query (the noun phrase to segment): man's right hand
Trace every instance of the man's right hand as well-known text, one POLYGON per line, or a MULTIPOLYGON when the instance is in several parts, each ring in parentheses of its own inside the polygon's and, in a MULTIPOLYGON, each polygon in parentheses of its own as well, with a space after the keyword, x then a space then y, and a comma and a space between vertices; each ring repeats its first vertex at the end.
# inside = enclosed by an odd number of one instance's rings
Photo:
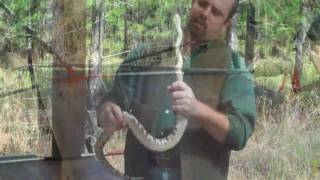
POLYGON ((105 102, 98 110, 97 114, 98 122, 99 126, 103 128, 105 131, 112 132, 120 129, 127 125, 126 124, 123 118, 123 114, 121 109, 119 106, 112 102, 105 102))

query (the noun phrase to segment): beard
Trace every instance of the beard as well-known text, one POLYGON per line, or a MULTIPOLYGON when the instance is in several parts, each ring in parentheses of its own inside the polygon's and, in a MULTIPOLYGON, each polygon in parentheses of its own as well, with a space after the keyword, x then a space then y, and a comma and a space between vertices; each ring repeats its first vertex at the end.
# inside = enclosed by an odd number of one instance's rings
POLYGON ((187 26, 192 38, 192 39, 197 40, 201 40, 205 39, 207 32, 207 25, 204 23, 198 18, 194 17, 195 18, 189 18, 189 20, 187 26))

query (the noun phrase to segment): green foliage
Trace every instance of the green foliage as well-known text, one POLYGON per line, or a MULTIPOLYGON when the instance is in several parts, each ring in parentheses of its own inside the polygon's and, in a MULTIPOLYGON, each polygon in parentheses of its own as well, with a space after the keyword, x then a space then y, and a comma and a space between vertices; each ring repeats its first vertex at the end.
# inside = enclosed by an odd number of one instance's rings
MULTIPOLYGON (((267 0, 269 1, 254 0, 253 2, 255 6, 257 14, 257 18, 259 35, 259 39, 257 43, 262 45, 258 48, 261 48, 263 52, 265 47, 270 47, 275 46, 280 49, 282 48, 289 49, 294 49, 294 43, 296 31, 296 27, 301 23, 307 25, 311 23, 311 19, 320 11, 319 2, 314 2, 316 3, 311 5, 311 11, 308 11, 307 14, 303 14, 303 12, 301 12, 300 5, 303 0, 267 0)), ((245 19, 241 19, 242 23, 245 19)), ((267 52, 268 54, 271 52, 267 52)))
POLYGON ((26 50, 26 38, 28 37, 28 33, 26 31, 26 26, 30 27, 31 29, 35 31, 35 34, 41 34, 43 29, 43 25, 44 21, 43 20, 52 16, 47 11, 47 7, 50 6, 50 1, 30 0, 18 1, 4 0, 0 3, 2 3, 4 7, 0 8, 0 31, 3 31, 4 36, 0 40, 0 47, 6 45, 10 49, 15 50, 19 50, 21 51, 26 50))
POLYGON ((304 63, 302 72, 301 81, 302 86, 304 86, 312 83, 318 80, 320 80, 320 75, 315 68, 312 62, 308 61, 305 63, 304 63))
POLYGON ((293 67, 293 63, 289 61, 285 61, 277 59, 271 59, 271 58, 267 60, 261 60, 256 63, 255 66, 254 71, 255 69, 255 77, 260 77, 262 76, 267 77, 281 75, 285 72, 289 73, 292 69, 293 67))
POLYGON ((287 99, 285 103, 274 109, 263 108, 258 118, 256 129, 245 150, 240 152, 233 152, 230 171, 229 175, 235 179, 265 179, 269 180, 278 179, 319 179, 320 175, 316 167, 319 167, 320 163, 319 161, 320 155, 318 149, 320 147, 319 120, 314 112, 318 112, 317 106, 311 103, 304 103, 299 96, 298 97, 287 99))
MULTIPOLYGON (((302 92, 299 101, 289 101, 280 107, 278 112, 274 113, 269 109, 265 108, 259 117, 256 130, 246 149, 233 158, 231 172, 240 171, 244 179, 309 179, 312 175, 316 168, 320 166, 320 157, 319 150, 320 146, 319 119, 315 120, 314 112, 319 111, 319 95, 315 92, 302 92), (307 118, 301 117, 299 111, 307 113, 307 118)), ((183 27, 187 21, 191 0, 103 0, 105 4, 103 21, 105 22, 105 36, 103 40, 104 56, 124 50, 125 18, 128 25, 127 29, 129 49, 134 48, 138 43, 147 42, 155 46, 167 46, 176 39, 176 31, 172 19, 174 13, 178 11, 182 17, 183 27)), ((280 86, 283 77, 282 72, 287 70, 290 74, 294 61, 294 40, 297 26, 301 23, 308 24, 311 18, 320 11, 319 1, 313 1, 319 4, 314 4, 308 14, 302 14, 300 10, 301 0, 250 0, 256 7, 256 17, 259 34, 256 46, 258 50, 260 57, 255 70, 257 77, 256 82, 275 90, 280 86), (275 47, 281 52, 276 55, 271 54, 275 47)), ((53 12, 56 8, 53 0, 42 1, 38 0, 0 0, 8 9, 8 11, 0 7, 0 49, 6 46, 10 49, 19 53, 27 49, 25 25, 35 29, 36 35, 47 42, 51 42, 54 28, 54 22, 58 16, 53 17, 53 12), (37 5, 34 11, 30 12, 30 1, 37 5)), ((11 152, 16 154, 34 152, 38 130, 37 125, 37 106, 36 91, 31 91, 23 94, 0 99, 0 136, 10 133, 12 137, 9 143, 3 146, 5 141, 0 140, 0 152, 12 150, 11 152), (3 150, 2 146, 8 148, 3 150)), ((0 92, 2 93, 21 88, 31 87, 31 82, 27 71, 13 71, 9 69, 0 68, 0 92)), ((118 56, 103 59, 101 70, 107 87, 111 87, 115 71, 125 57, 118 56)), ((36 68, 36 81, 40 86, 41 94, 47 98, 51 93, 52 68, 36 68)), ((313 66, 305 55, 302 77, 302 86, 306 85, 320 79, 313 66)), ((238 29, 240 52, 244 52, 247 19, 245 6, 243 6, 238 23, 238 29)), ((87 49, 90 49, 92 7, 96 0, 86 0, 87 18, 86 25, 87 35, 87 49)), ((49 56, 45 62, 38 63, 47 66, 51 65, 51 55, 45 54, 49 56)), ((286 85, 285 92, 291 92, 290 77, 286 85)))
MULTIPOLYGON (((191 5, 191 0, 181 0, 177 1, 169 0, 163 1, 151 0, 136 0, 134 1, 116 1, 108 2, 107 5, 106 12, 107 32, 106 36, 111 37, 115 39, 109 43, 118 43, 122 45, 122 43, 124 40, 124 17, 126 13, 126 15, 128 26, 128 39, 132 49, 133 43, 147 41, 156 41, 160 39, 173 39, 172 32, 176 31, 173 26, 172 19, 175 12, 179 9, 180 13, 187 12, 187 8, 191 5)), ((187 16, 182 16, 185 23, 187 16)), ((121 47, 115 51, 121 50, 121 47)))

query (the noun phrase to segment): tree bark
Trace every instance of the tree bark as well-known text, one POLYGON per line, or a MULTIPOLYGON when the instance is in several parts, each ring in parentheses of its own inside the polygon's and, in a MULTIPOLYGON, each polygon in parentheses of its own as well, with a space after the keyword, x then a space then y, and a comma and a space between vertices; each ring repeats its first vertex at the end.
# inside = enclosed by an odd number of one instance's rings
POLYGON ((301 23, 298 27, 298 29, 296 39, 296 55, 295 60, 294 73, 292 79, 292 84, 293 92, 295 93, 299 93, 301 90, 301 77, 303 65, 302 59, 303 61, 303 46, 305 39, 305 35, 304 28, 302 24, 301 23))
MULTIPOLYGON (((34 32, 30 32, 26 27, 27 39, 27 53, 28 69, 32 86, 32 88, 36 90, 37 99, 37 103, 38 109, 37 116, 39 132, 39 147, 40 151, 44 156, 48 150, 47 151, 48 136, 50 133, 50 125, 48 117, 42 97, 39 88, 36 83, 36 79, 34 70, 33 66, 33 62, 37 62, 37 58, 35 48, 33 37, 35 36, 34 32)), ((30 0, 29 7, 29 15, 28 13, 29 19, 28 25, 31 29, 32 27, 32 21, 31 19, 35 12, 40 2, 36 0, 30 0)))
POLYGON ((245 56, 246 64, 249 66, 253 63, 255 55, 254 50, 255 52, 255 46, 254 48, 255 42, 256 31, 255 24, 256 26, 255 17, 255 8, 253 4, 251 3, 248 4, 247 15, 247 30, 246 41, 245 56))
POLYGON ((125 2, 125 6, 124 21, 124 44, 123 51, 127 51, 128 49, 128 43, 129 45, 128 40, 128 22, 127 17, 128 7, 127 2, 128 4, 127 0, 125 2))
POLYGON ((227 40, 229 47, 231 47, 232 50, 237 51, 238 49, 238 44, 237 31, 237 27, 238 19, 240 14, 239 11, 238 11, 231 20, 231 23, 228 29, 227 34, 227 40))
POLYGON ((53 90, 52 99, 52 119, 53 145, 52 154, 54 158, 60 158, 64 159, 73 158, 78 158, 84 151, 84 127, 87 109, 86 106, 86 98, 87 94, 86 81, 82 80, 76 81, 70 81, 76 77, 85 77, 85 71, 82 69, 79 70, 74 67, 77 65, 85 66, 86 49, 85 44, 85 0, 70 0, 66 1, 62 0, 57 0, 57 8, 54 16, 57 17, 54 33, 54 50, 55 52, 53 66, 54 65, 52 86, 53 90))
MULTIPOLYGON (((301 77, 303 66, 303 62, 304 46, 308 28, 306 22, 303 18, 297 29, 296 39, 295 44, 296 42, 296 53, 294 70, 292 78, 292 88, 293 92, 297 94, 297 93, 301 92, 301 77)), ((304 18, 305 17, 307 16, 308 8, 305 2, 303 0, 301 3, 301 14, 304 18)))
POLYGON ((86 146, 89 153, 94 153, 94 144, 96 140, 95 134, 97 127, 97 122, 96 109, 101 100, 103 94, 105 93, 106 89, 104 86, 102 78, 100 75, 100 70, 103 52, 104 23, 104 0, 96 0, 93 2, 92 13, 92 40, 91 58, 89 62, 89 76, 88 83, 89 89, 88 108, 88 112, 89 118, 87 118, 86 127, 85 126, 86 132, 86 146))

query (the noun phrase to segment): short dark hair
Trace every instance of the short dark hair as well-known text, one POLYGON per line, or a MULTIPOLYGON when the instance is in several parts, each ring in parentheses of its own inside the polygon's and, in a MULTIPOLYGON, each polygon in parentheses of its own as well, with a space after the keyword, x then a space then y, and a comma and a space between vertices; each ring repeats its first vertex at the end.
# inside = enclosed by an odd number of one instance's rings
POLYGON ((234 0, 233 4, 230 11, 227 19, 231 19, 237 12, 239 5, 239 0, 234 0))

